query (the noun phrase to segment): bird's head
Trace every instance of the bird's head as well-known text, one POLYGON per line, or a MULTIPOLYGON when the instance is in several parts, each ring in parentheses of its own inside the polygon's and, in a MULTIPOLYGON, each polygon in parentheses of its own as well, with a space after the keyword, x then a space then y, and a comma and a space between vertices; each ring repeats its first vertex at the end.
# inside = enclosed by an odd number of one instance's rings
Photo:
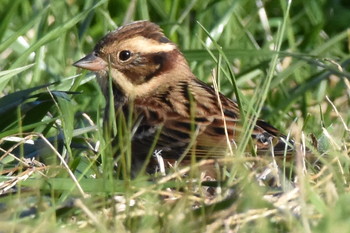
POLYGON ((130 97, 146 96, 152 93, 161 87, 169 86, 171 82, 192 77, 192 76, 186 61, 176 45, 165 36, 159 26, 148 21, 137 21, 120 27, 109 33, 98 42, 92 52, 80 60, 74 63, 74 66, 96 72, 102 78, 111 77, 113 80, 113 84, 117 85, 120 90, 125 96, 130 97))

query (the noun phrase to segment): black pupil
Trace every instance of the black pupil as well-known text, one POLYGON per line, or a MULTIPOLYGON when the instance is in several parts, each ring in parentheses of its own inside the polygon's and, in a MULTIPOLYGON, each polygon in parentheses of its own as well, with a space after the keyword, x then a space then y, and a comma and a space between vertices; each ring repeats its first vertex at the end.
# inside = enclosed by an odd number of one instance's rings
POLYGON ((122 51, 121 51, 119 55, 120 60, 125 61, 129 59, 131 55, 131 52, 126 50, 122 51))

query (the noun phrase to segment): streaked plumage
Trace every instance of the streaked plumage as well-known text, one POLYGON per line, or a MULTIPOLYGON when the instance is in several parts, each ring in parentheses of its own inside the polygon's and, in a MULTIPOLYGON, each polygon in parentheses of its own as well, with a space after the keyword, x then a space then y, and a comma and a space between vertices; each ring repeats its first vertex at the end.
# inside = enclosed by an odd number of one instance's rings
MULTIPOLYGON (((93 52, 75 63, 75 66, 93 71, 97 74, 102 90, 107 97, 108 92, 107 85, 109 77, 113 79, 114 98, 116 111, 122 108, 126 109, 132 101, 133 111, 139 120, 137 129, 132 140, 132 153, 135 163, 142 162, 148 153, 156 134, 160 130, 159 138, 155 149, 162 151, 161 155, 165 160, 174 161, 181 157, 184 153, 191 154, 194 150, 197 158, 214 158, 225 155, 228 146, 225 131, 223 118, 214 89, 196 78, 190 69, 184 57, 175 44, 165 37, 161 29, 156 24, 146 21, 138 21, 119 28, 107 34, 95 47, 93 52), (195 143, 190 147, 191 135, 195 135, 195 143)), ((258 120, 251 136, 259 153, 266 153, 274 147, 275 154, 282 154, 285 149, 284 136, 276 129, 263 121, 258 120)), ((227 126, 227 132, 232 143, 237 143, 241 129, 239 108, 235 102, 219 93, 227 126)))

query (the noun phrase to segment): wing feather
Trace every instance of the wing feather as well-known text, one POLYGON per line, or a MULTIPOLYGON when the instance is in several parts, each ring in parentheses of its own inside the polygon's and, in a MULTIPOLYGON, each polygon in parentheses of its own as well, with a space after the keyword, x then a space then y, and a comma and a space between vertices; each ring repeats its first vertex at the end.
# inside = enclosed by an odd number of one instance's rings
MULTIPOLYGON (((157 140, 157 149, 162 150, 162 154, 164 158, 178 159, 186 151, 192 153, 194 149, 197 158, 205 157, 208 158, 226 155, 228 146, 225 131, 226 131, 232 144, 236 144, 243 129, 240 122, 240 115, 238 106, 235 102, 220 94, 220 98, 223 108, 224 117, 226 122, 226 130, 224 126, 224 120, 220 110, 215 91, 210 87, 195 78, 189 82, 179 82, 177 86, 171 88, 171 92, 169 91, 158 95, 154 98, 141 99, 136 102, 136 106, 140 115, 144 115, 145 119, 141 123, 141 128, 148 127, 150 131, 155 132, 154 128, 161 129, 157 139, 154 132, 152 137, 148 136, 135 140, 140 145, 146 147, 152 144, 154 140, 157 140)), ((285 137, 276 129, 267 123, 260 120, 258 120, 252 134, 252 139, 259 154, 268 153, 273 147, 275 154, 282 154, 286 148, 291 151, 293 142, 286 146, 285 137)))

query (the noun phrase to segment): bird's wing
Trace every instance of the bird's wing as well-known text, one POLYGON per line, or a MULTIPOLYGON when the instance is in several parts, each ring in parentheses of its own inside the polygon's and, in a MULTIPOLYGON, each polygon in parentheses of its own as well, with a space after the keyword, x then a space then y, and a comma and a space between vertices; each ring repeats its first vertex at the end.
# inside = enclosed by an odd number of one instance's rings
MULTIPOLYGON (((141 124, 144 134, 138 134, 140 144, 148 145, 152 144, 154 140, 157 140, 157 148, 163 149, 163 155, 176 159, 184 153, 191 154, 193 151, 197 157, 214 157, 221 156, 227 153, 228 143, 234 146, 238 144, 238 141, 243 130, 240 120, 239 108, 235 102, 220 94, 219 93, 222 109, 219 106, 217 95, 213 89, 200 81, 195 79, 188 83, 180 83, 169 91, 148 102, 139 103, 146 119, 141 124), (157 135, 153 137, 149 137, 151 134, 157 135), (159 130, 158 135, 154 132, 159 130)), ((273 149, 276 155, 284 153, 285 149, 291 150, 290 144, 286 146, 285 137, 276 129, 267 123, 260 120, 258 120, 251 135, 252 141, 258 154, 266 153, 273 149)))

